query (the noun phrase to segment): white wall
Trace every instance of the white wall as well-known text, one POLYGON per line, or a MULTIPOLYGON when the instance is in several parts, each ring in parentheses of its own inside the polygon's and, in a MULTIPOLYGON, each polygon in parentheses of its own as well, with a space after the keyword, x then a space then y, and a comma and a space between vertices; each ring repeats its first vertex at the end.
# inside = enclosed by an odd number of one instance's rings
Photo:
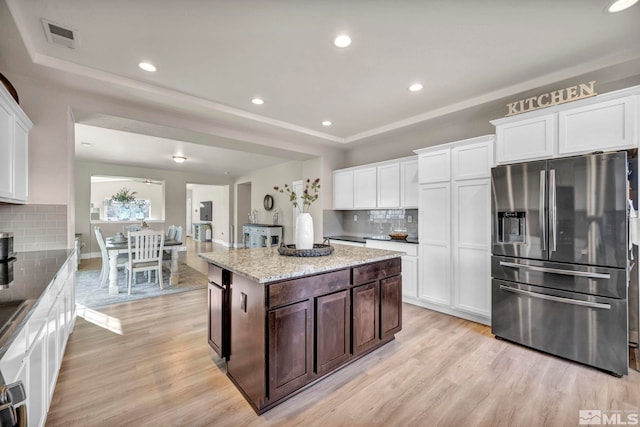
MULTIPOLYGON (((263 206, 264 195, 271 194, 274 199, 274 208, 280 208, 280 224, 283 225, 284 241, 288 244, 293 243, 293 224, 292 205, 286 193, 280 193, 274 190, 274 186, 282 187, 286 182, 290 187, 293 181, 320 178, 321 191, 326 180, 322 173, 322 161, 319 157, 306 161, 294 161, 268 168, 262 169, 236 179, 236 184, 251 183, 251 210, 258 210, 257 222, 271 224, 273 211, 267 212, 263 206)), ((314 219, 314 229, 315 243, 322 243, 322 207, 325 202, 322 191, 319 198, 311 207, 309 211, 314 219)), ((236 221, 235 227, 239 230, 246 221, 240 222, 236 221)), ((246 218, 246 214, 239 213, 239 218, 246 218)))
POLYGON ((215 242, 228 245, 231 239, 229 227, 230 219, 230 197, 229 185, 221 186, 199 185, 195 185, 191 187, 192 197, 192 223, 200 223, 200 206, 200 202, 207 201, 212 201, 212 237, 215 242))
MULTIPOLYGON (((85 246, 82 253, 98 252, 97 245, 90 222, 89 212, 90 206, 90 175, 99 175, 124 176, 138 178, 147 178, 152 180, 165 181, 165 225, 181 225, 186 229, 186 204, 187 190, 186 186, 188 182, 195 182, 213 185, 230 185, 231 178, 188 173, 158 169, 148 169, 103 163, 75 161, 75 203, 76 209, 75 214, 76 220, 75 233, 82 233, 85 246), (89 240, 86 236, 91 236, 89 240)), ((230 199, 226 206, 227 217, 231 212, 230 208, 233 204, 230 199)), ((223 212, 218 215, 223 216, 223 212)))

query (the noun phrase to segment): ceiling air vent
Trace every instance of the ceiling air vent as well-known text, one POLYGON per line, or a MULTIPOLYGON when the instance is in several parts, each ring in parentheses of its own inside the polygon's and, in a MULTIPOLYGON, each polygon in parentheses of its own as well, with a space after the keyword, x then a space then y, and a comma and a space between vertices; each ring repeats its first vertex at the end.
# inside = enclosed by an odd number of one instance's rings
POLYGON ((75 49, 78 45, 77 40, 77 36, 73 29, 67 28, 44 19, 42 19, 42 22, 46 37, 48 42, 54 44, 64 46, 71 49, 75 49))

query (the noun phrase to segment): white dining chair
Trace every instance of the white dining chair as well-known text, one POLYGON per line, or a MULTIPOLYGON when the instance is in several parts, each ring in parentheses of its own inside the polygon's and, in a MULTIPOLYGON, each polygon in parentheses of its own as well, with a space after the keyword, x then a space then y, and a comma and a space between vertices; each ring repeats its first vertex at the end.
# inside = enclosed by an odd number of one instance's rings
MULTIPOLYGON (((102 288, 107 281, 109 274, 110 266, 109 261, 109 257, 105 241, 99 226, 95 226, 95 231, 96 239, 101 252, 102 260, 102 267, 99 279, 100 283, 99 287, 102 288)), ((118 268, 123 267, 128 260, 128 253, 122 253, 117 255, 117 264, 118 268)))
POLYGON ((162 268, 162 256, 165 236, 163 232, 152 230, 142 230, 135 232, 129 232, 128 239, 129 258, 125 266, 128 276, 128 294, 131 294, 131 286, 137 272, 149 272, 148 282, 151 282, 151 272, 156 270, 156 277, 161 289, 163 289, 162 268))
POLYGON ((168 227, 167 234, 167 240, 174 240, 176 232, 176 227, 175 225, 171 225, 168 227))
POLYGON ((181 226, 177 226, 175 229, 175 233, 174 238, 173 240, 181 242, 182 241, 183 227, 181 226))

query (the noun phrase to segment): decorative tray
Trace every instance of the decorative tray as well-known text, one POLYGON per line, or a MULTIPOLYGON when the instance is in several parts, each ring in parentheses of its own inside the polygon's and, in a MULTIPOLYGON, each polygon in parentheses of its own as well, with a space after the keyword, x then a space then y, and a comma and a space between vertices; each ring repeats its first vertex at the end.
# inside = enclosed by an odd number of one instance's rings
POLYGON ((390 238, 394 240, 406 240, 407 236, 408 238, 408 233, 393 233, 389 234, 390 238))
POLYGON ((332 254, 334 250, 333 246, 322 244, 314 244, 312 249, 296 249, 295 245, 286 245, 282 244, 278 249, 278 253, 285 256, 306 257, 311 257, 326 256, 332 254))

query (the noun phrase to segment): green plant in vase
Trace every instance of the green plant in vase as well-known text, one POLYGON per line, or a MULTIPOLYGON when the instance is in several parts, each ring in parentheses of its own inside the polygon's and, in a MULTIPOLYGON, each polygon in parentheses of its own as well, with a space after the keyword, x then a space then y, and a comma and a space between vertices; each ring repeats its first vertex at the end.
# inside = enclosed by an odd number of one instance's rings
POLYGON ((135 196, 138 192, 132 191, 125 187, 124 187, 119 190, 116 194, 112 195, 111 201, 115 201, 121 204, 118 208, 117 215, 118 220, 129 220, 131 216, 131 211, 129 205, 129 203, 135 202, 135 196))

